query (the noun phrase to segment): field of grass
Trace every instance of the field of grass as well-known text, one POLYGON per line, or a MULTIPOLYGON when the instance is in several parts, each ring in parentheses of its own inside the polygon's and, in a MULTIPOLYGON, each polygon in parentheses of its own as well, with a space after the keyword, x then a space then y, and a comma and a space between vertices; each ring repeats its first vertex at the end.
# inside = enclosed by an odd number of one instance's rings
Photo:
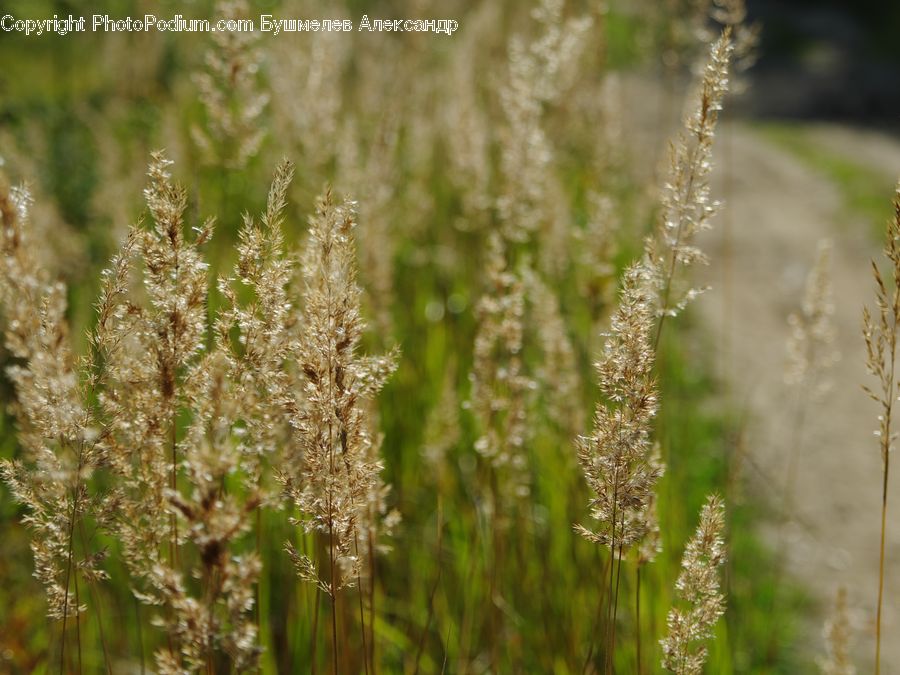
MULTIPOLYGON (((718 103, 724 104, 731 39, 742 40, 740 8, 713 23, 706 8, 613 3, 607 12, 579 2, 343 2, 332 17, 453 18, 458 33, 118 34, 10 36, 1 42, 0 111, 0 200, 3 230, 0 294, 5 340, 0 448, 7 485, 0 490, 0 672, 638 673, 806 673, 815 657, 796 635, 811 602, 757 535, 760 522, 780 516, 745 489, 744 413, 713 374, 708 340, 690 309, 673 311, 690 287, 693 233, 713 221, 708 184, 718 103), (673 167, 658 187, 645 185, 632 172, 617 79, 631 67, 657 68, 670 75, 709 62, 687 99, 686 131, 673 140, 673 167), (693 540, 702 508, 713 493, 725 503, 725 528, 693 540), (612 515, 603 510, 585 475, 615 473, 612 515), (673 605, 696 624, 696 640, 682 640, 671 627, 673 605), (662 652, 667 634, 683 655, 709 649, 695 669, 662 652), (695 593, 675 589, 682 568, 701 577, 695 593), (216 222, 209 240, 193 246, 209 216, 216 222), (120 251, 121 277, 101 273, 120 251), (293 162, 293 181, 275 169, 284 156, 293 162), (591 439, 589 456, 578 458, 577 436, 591 439), (161 147, 175 163, 150 158, 161 147), (575 527, 597 528, 599 543, 575 527), (666 469, 657 480, 656 450, 666 469), (620 491, 621 472, 635 479, 620 491)), ((884 190, 860 167, 822 152, 789 129, 771 124, 763 132, 846 186, 848 207, 884 221, 884 190)), ((191 3, 190 16, 323 16, 312 2, 191 3)), ((9 2, 15 16, 43 17, 75 10, 72 2, 9 2)), ((145 2, 97 2, 92 11, 139 16, 145 2)), ((182 3, 161 2, 157 13, 175 15, 182 3)))

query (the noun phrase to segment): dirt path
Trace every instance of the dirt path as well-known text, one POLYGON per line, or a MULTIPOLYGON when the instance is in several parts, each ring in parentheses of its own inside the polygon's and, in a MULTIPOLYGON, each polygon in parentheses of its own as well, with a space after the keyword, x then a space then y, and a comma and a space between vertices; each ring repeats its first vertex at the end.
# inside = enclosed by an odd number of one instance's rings
MULTIPOLYGON (((829 181, 747 127, 736 124, 720 132, 715 193, 729 202, 704 244, 713 264, 702 276, 713 288, 696 306, 715 338, 724 375, 730 385, 734 401, 749 408, 747 447, 752 467, 747 474, 770 504, 783 485, 788 445, 794 437, 799 458, 796 488, 796 517, 780 539, 771 525, 764 534, 774 544, 783 539, 788 568, 827 611, 839 585, 847 587, 856 636, 855 661, 865 668, 873 659, 874 612, 877 589, 881 462, 873 432, 876 425, 876 407, 859 388, 866 378, 860 328, 862 303, 872 303, 873 286, 867 260, 878 252, 868 222, 847 222, 839 191, 829 181), (788 314, 799 306, 806 274, 815 257, 817 242, 825 237, 832 239, 837 341, 842 358, 830 372, 834 386, 818 404, 806 408, 805 423, 799 424, 798 405, 783 383, 788 314)), ((900 674, 900 496, 895 472, 890 486, 893 511, 886 551, 887 561, 882 672, 900 674)), ((900 173, 900 143, 875 134, 825 128, 816 130, 816 139, 836 152, 856 151, 855 157, 872 157, 874 170, 900 173)), ((821 617, 813 617, 804 634, 818 650, 821 643, 821 617)))

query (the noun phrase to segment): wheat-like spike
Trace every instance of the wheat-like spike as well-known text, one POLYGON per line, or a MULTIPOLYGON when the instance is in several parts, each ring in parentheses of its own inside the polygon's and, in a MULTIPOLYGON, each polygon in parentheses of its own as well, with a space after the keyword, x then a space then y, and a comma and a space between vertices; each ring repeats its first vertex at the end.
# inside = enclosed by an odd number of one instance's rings
POLYGON ((159 672, 171 673, 208 667, 214 654, 226 652, 235 663, 252 664, 256 653, 254 628, 247 622, 245 593, 251 597, 257 562, 246 556, 238 570, 231 556, 233 544, 247 528, 246 510, 257 498, 250 493, 245 501, 222 493, 225 477, 234 474, 239 466, 231 433, 240 414, 225 353, 207 349, 207 265, 198 249, 211 235, 211 220, 202 225, 192 240, 184 236, 187 193, 170 179, 169 160, 160 151, 152 155, 145 198, 154 226, 134 228, 106 276, 93 345, 103 366, 102 378, 97 378, 99 405, 103 418, 102 442, 118 484, 109 501, 116 516, 106 525, 122 544, 122 553, 136 596, 147 604, 166 607, 158 620, 173 638, 172 646, 156 654, 159 672), (187 545, 198 550, 200 563, 190 572, 205 583, 203 600, 194 597, 191 584, 184 579, 180 549, 187 545), (131 286, 132 268, 141 268, 144 299, 131 286), (179 416, 190 410, 190 420, 183 438, 179 438, 179 416))
MULTIPOLYGON (((284 236, 281 228, 288 190, 294 175, 294 165, 285 159, 277 166, 269 193, 265 212, 257 219, 246 216, 239 234, 238 259, 234 276, 219 280, 218 286, 227 303, 215 322, 216 345, 229 359, 232 379, 243 386, 243 415, 246 426, 240 446, 243 457, 242 467, 257 489, 261 480, 262 464, 266 458, 273 460, 288 436, 286 425, 278 422, 284 418, 292 383, 285 366, 298 348, 292 331, 296 323, 296 306, 289 293, 294 267, 285 250, 284 236), (242 306, 238 299, 240 286, 252 290, 252 299, 242 306), (233 329, 239 330, 237 342, 232 339, 233 329)), ((278 459, 289 461, 287 456, 278 459)))
POLYGON ((480 434, 474 448, 489 462, 497 474, 498 499, 509 504, 528 495, 530 490, 530 478, 525 450, 529 434, 527 415, 533 383, 526 373, 522 358, 525 312, 525 287, 521 276, 508 267, 506 244, 496 232, 490 237, 490 255, 487 274, 488 289, 480 299, 476 308, 478 327, 475 339, 472 371, 470 377, 472 388, 467 406, 472 412, 477 422, 480 434))
MULTIPOLYGON (((335 205, 327 194, 312 222, 305 262, 302 322, 288 296, 293 274, 280 228, 293 169, 286 161, 276 171, 265 211, 258 220, 245 216, 235 272, 218 283, 226 302, 208 329, 207 266, 199 247, 211 237, 212 222, 206 221, 192 238, 185 233, 186 191, 171 180, 169 159, 161 152, 152 154, 145 197, 152 224, 134 226, 103 278, 89 357, 76 363, 68 344, 64 287, 52 281, 31 256, 27 191, 0 184, 0 299, 7 317, 6 344, 19 363, 9 370, 16 387, 24 462, 3 462, 0 472, 17 498, 29 507, 37 576, 47 585, 51 616, 63 620, 84 610, 78 595, 78 576, 93 582, 106 576, 99 566, 104 556, 73 545, 85 517, 117 539, 136 599, 161 609, 153 622, 167 631, 169 645, 156 653, 160 673, 209 672, 225 658, 237 671, 255 670, 260 649, 252 609, 261 560, 242 543, 267 493, 262 474, 285 435, 282 422, 289 422, 302 450, 296 481, 288 470, 287 492, 308 518, 304 525, 329 534, 331 571, 326 577, 313 562, 292 552, 301 576, 319 583, 331 596, 358 579, 363 556, 384 548, 380 541, 398 521, 387 505, 389 488, 381 479, 380 437, 373 398, 396 368, 397 350, 381 357, 357 354, 362 331, 355 263, 354 203, 335 205), (89 494, 86 483, 95 469, 109 467, 114 487, 106 494, 89 494), (238 283, 253 291, 249 302, 239 301, 238 283), (302 378, 304 390, 296 397, 295 375, 302 378)), ((65 622, 59 664, 65 669, 65 622)))
POLYGON ((824 629, 825 649, 825 656, 818 662, 823 675, 855 675, 856 669, 851 660, 849 652, 851 637, 851 628, 848 613, 846 588, 840 587, 837 592, 834 609, 830 618, 826 621, 824 629))
POLYGON ((706 257, 695 244, 696 234, 710 227, 710 221, 719 204, 711 198, 709 182, 712 166, 711 158, 715 128, 728 85, 729 62, 732 52, 731 31, 727 27, 720 37, 710 48, 709 58, 701 82, 697 105, 684 120, 684 130, 670 147, 669 168, 662 199, 662 214, 656 233, 647 239, 645 247, 650 264, 655 310, 660 319, 659 333, 666 317, 677 315, 686 304, 702 291, 698 289, 680 289, 677 277, 679 272, 697 263, 705 263, 706 257))
MULTIPOLYGON (((747 12, 745 0, 713 0, 709 12, 713 21, 722 26, 731 28, 734 36, 734 73, 739 74, 751 68, 756 61, 761 29, 759 22, 747 23, 747 12)), ((741 83, 737 82, 737 87, 741 89, 741 83)))
POLYGON ((552 176, 553 148, 543 126, 544 105, 555 102, 571 80, 575 64, 587 44, 588 31, 593 20, 586 16, 575 19, 563 19, 563 0, 542 0, 532 15, 542 32, 530 42, 516 35, 510 41, 508 49, 509 71, 508 80, 500 90, 500 103, 506 120, 500 136, 500 165, 504 186, 497 203, 504 235, 509 241, 523 242, 556 220, 551 208, 559 206, 551 197, 556 191, 552 176))
POLYGON ((545 392, 548 417, 572 438, 583 429, 584 419, 580 380, 577 368, 577 359, 557 295, 533 270, 526 268, 524 278, 530 311, 529 323, 533 328, 542 353, 540 366, 536 369, 535 378, 541 385, 540 389, 545 392))
MULTIPOLYGON (((341 81, 353 48, 352 43, 338 32, 322 31, 308 34, 302 42, 275 41, 267 50, 269 57, 267 61, 269 86, 272 93, 272 111, 273 137, 281 139, 290 138, 297 146, 297 159, 315 176, 321 176, 330 161, 335 158, 335 151, 345 134, 341 128, 344 88, 335 84, 341 81)), ((336 5, 330 10, 337 14, 340 10, 336 5)))
POLYGON ((679 675, 698 675, 702 673, 708 650, 704 642, 713 636, 713 628, 725 610, 725 596, 721 593, 718 568, 725 562, 725 549, 723 537, 724 523, 724 506, 719 496, 711 495, 703 506, 697 531, 687 544, 682 560, 682 568, 676 583, 676 593, 680 602, 669 611, 667 619, 668 636, 660 642, 663 649, 662 667, 679 675))
POLYGON ((617 276, 617 271, 614 263, 618 250, 618 234, 621 227, 620 218, 617 213, 616 202, 608 195, 593 191, 588 194, 588 217, 584 228, 570 228, 572 240, 571 247, 577 263, 579 287, 582 296, 589 301, 594 316, 598 315, 599 309, 614 305, 617 276))
POLYGON ((395 206, 398 195, 399 171, 397 152, 400 139, 400 120, 398 115, 384 115, 375 134, 365 134, 351 123, 342 135, 342 151, 339 157, 340 186, 353 192, 360 198, 357 236, 361 281, 365 290, 364 303, 373 320, 374 327, 386 342, 390 342, 393 329, 392 313, 395 295, 394 283, 395 215, 392 210, 395 206))
MULTIPOLYGON (((645 510, 645 517, 646 529, 637 551, 637 562, 639 566, 654 562, 656 558, 662 551, 662 541, 657 506, 658 500, 657 495, 653 491, 645 510)), ((655 466, 659 476, 662 477, 665 471, 665 464, 662 460, 658 442, 654 447, 651 456, 650 463, 655 466)))
POLYGON ((11 188, 0 173, 0 302, 6 318, 5 347, 21 362, 6 369, 16 391, 15 413, 24 454, 23 461, 0 460, 0 474, 17 500, 28 508, 24 521, 32 531, 31 546, 35 560, 35 576, 46 587, 49 617, 64 620, 87 609, 73 594, 72 587, 77 588, 77 575, 98 579, 105 576, 99 566, 103 558, 84 551, 79 561, 72 534, 96 504, 88 496, 86 481, 105 459, 98 448, 93 412, 84 402, 81 375, 71 350, 66 312, 66 288, 52 279, 35 258, 29 218, 30 196, 26 187, 11 188))
MULTIPOLYGON (((206 69, 195 76, 199 97, 206 111, 205 127, 192 127, 192 137, 207 162, 233 169, 242 169, 257 152, 265 139, 265 127, 259 122, 269 102, 269 96, 260 89, 259 70, 262 58, 258 45, 261 36, 258 32, 221 30, 212 33, 213 44, 205 59, 206 69)), ((247 19, 250 15, 250 8, 244 0, 219 0, 216 6, 216 14, 219 19, 247 19)))
POLYGON ((804 392, 805 396, 819 397, 828 389, 827 372, 840 357, 834 345, 835 340, 833 288, 831 277, 831 257, 832 245, 829 240, 823 240, 819 245, 816 261, 807 278, 802 306, 799 312, 792 313, 789 317, 790 333, 787 345, 789 363, 786 375, 787 383, 804 392))
POLYGON ((447 367, 438 400, 429 414, 424 427, 424 435, 421 455, 439 482, 448 470, 448 454, 459 442, 461 437, 460 418, 460 404, 458 398, 455 367, 447 367))
POLYGON ((892 425, 893 403, 896 399, 895 368, 898 332, 900 328, 900 184, 898 184, 894 199, 894 216, 888 223, 885 241, 884 255, 890 266, 890 287, 887 286, 876 262, 872 260, 872 271, 876 286, 877 315, 873 317, 867 306, 863 312, 863 333, 866 349, 866 367, 870 374, 878 380, 877 388, 863 387, 879 408, 877 434, 883 467, 879 580, 876 623, 876 673, 880 672, 881 626, 884 574, 887 503, 890 457, 896 435, 892 425))
POLYGON ((653 370, 655 354, 650 343, 653 320, 651 299, 647 289, 645 268, 638 263, 626 271, 621 290, 619 305, 612 318, 610 331, 601 357, 596 365, 603 400, 596 407, 592 435, 580 437, 577 442, 578 458, 587 481, 594 494, 590 504, 592 518, 598 522, 591 529, 576 524, 576 531, 590 540, 616 551, 627 549, 641 540, 648 531, 647 511, 662 467, 652 459, 651 426, 658 407, 658 396, 653 370))
MULTIPOLYGON (((177 620, 169 629, 181 646, 181 658, 192 668, 208 667, 212 653, 227 653, 237 670, 254 669, 260 650, 255 623, 251 615, 255 600, 254 589, 262 565, 257 553, 239 552, 240 540, 254 524, 250 515, 266 497, 261 480, 262 463, 272 455, 283 433, 277 421, 282 418, 287 388, 284 366, 293 347, 287 327, 293 312, 286 293, 292 269, 285 257, 281 223, 294 167, 285 160, 276 170, 265 209, 258 222, 248 216, 241 231, 236 275, 219 283, 228 303, 215 320, 216 339, 212 350, 192 366, 185 380, 184 397, 193 417, 181 445, 187 449, 183 466, 190 492, 168 490, 166 496, 185 524, 186 539, 196 547, 200 558, 191 575, 202 580, 203 598, 195 598, 176 570, 165 571, 159 582, 177 620), (239 306, 232 285, 239 280, 255 291, 249 305, 239 306), (223 489, 231 475, 243 478, 244 492, 223 489), (236 329, 238 349, 229 334, 236 329)), ((170 655, 164 651, 157 656, 163 670, 171 665, 170 655)))
POLYGON ((360 538, 361 520, 368 513, 372 495, 380 490, 381 460, 372 454, 372 439, 364 402, 377 392, 393 368, 393 356, 374 359, 361 357, 357 351, 364 327, 360 314, 360 291, 356 282, 355 251, 355 203, 347 201, 336 205, 329 190, 320 201, 310 229, 304 264, 305 283, 303 317, 305 323, 297 357, 304 380, 304 406, 298 406, 292 423, 299 438, 304 464, 299 479, 286 481, 286 496, 304 513, 302 524, 307 531, 318 531, 328 537, 330 572, 324 575, 320 565, 286 545, 301 578, 316 583, 331 596, 356 581, 361 569, 361 552, 356 545, 360 538))

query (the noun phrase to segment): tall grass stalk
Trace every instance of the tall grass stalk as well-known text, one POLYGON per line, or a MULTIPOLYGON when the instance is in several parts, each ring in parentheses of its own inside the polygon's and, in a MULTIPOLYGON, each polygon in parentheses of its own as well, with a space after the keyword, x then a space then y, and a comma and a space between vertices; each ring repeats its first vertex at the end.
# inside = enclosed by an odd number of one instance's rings
POLYGON ((706 261, 705 255, 694 243, 698 233, 709 228, 711 218, 718 208, 718 203, 711 199, 709 181, 712 167, 711 158, 715 130, 724 97, 728 89, 729 64, 733 50, 730 27, 726 27, 719 38, 711 45, 700 88, 698 102, 684 120, 684 129, 676 141, 670 145, 669 168, 662 200, 662 216, 655 235, 647 239, 646 252, 651 264, 656 313, 659 318, 653 343, 654 350, 658 349, 666 319, 677 314, 703 290, 694 288, 676 289, 676 275, 679 270, 706 261))
POLYGON ((657 390, 653 375, 654 353, 650 345, 650 335, 654 322, 646 268, 638 263, 627 270, 620 295, 620 302, 611 322, 611 331, 596 367, 603 400, 596 407, 592 433, 577 440, 578 459, 593 494, 590 504, 592 518, 597 522, 592 530, 577 523, 574 530, 589 540, 610 550, 604 659, 606 673, 611 670, 614 657, 618 583, 624 553, 643 539, 652 527, 648 515, 653 493, 661 471, 652 456, 651 425, 657 411, 657 390))
POLYGON ((725 598, 721 592, 718 569, 725 561, 724 530, 724 505, 718 496, 710 495, 702 509, 696 533, 687 544, 682 561, 682 568, 675 585, 678 601, 669 612, 667 619, 668 636, 660 642, 663 648, 663 667, 677 675, 701 675, 709 651, 704 642, 712 637, 714 626, 725 611, 725 598))
POLYGON ((896 435, 892 427, 893 404, 896 398, 895 367, 898 331, 900 327, 900 184, 894 197, 894 216, 888 223, 885 241, 884 255, 890 266, 890 289, 886 285, 876 261, 872 260, 872 271, 876 286, 876 303, 877 313, 874 319, 867 306, 863 313, 863 332, 866 349, 866 365, 869 373, 878 380, 878 388, 870 388, 867 384, 864 389, 880 408, 879 425, 876 431, 879 442, 883 471, 882 475, 878 591, 876 620, 875 672, 880 674, 881 662, 882 615, 885 563, 885 549, 890 458, 893 442, 896 435))

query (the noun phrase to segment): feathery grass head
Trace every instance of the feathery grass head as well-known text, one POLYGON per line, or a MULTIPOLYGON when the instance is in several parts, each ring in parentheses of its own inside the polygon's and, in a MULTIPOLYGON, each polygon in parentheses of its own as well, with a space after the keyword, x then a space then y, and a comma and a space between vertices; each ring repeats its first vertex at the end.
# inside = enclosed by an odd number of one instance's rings
POLYGON ((186 191, 172 181, 169 169, 172 163, 160 152, 152 154, 145 197, 154 226, 134 228, 107 279, 112 285, 101 308, 97 347, 104 363, 104 385, 98 395, 105 422, 104 444, 120 483, 121 510, 128 516, 120 520, 118 533, 133 576, 151 580, 162 554, 161 543, 175 538, 167 490, 172 488, 178 469, 177 427, 179 412, 185 404, 183 385, 199 355, 206 349, 207 266, 198 248, 211 234, 211 221, 206 221, 193 241, 185 237, 184 213, 187 201, 186 191), (130 286, 132 267, 140 271, 143 295, 130 286))
POLYGON ((879 383, 874 388, 864 384, 864 391, 875 401, 879 408, 877 435, 883 468, 881 511, 881 528, 879 566, 879 581, 876 617, 876 673, 880 673, 881 639, 881 622, 883 602, 889 466, 896 434, 893 429, 893 404, 896 399, 898 386, 895 380, 898 329, 900 329, 900 184, 895 189, 893 218, 888 221, 885 242, 884 255, 890 267, 890 287, 886 286, 884 278, 876 262, 872 260, 872 270, 876 285, 877 316, 873 317, 867 306, 863 312, 863 333, 866 350, 866 368, 879 383))
POLYGON ((578 265, 576 267, 581 295, 589 300, 594 314, 598 314, 598 309, 613 305, 617 271, 614 263, 618 250, 618 236, 621 224, 616 208, 617 204, 609 195, 591 191, 588 195, 588 217, 584 228, 571 228, 572 250, 578 265))
POLYGON ((289 433, 283 420, 292 382, 286 366, 296 350, 297 309, 289 292, 295 268, 286 253, 282 224, 288 190, 294 175, 294 165, 285 159, 277 166, 264 212, 258 220, 245 215, 239 235, 237 266, 232 277, 219 279, 218 288, 225 300, 225 306, 219 313, 214 326, 217 347, 230 361, 231 377, 242 386, 244 434, 241 446, 243 470, 258 482, 264 459, 289 461, 285 452, 278 453, 289 433), (242 306, 239 297, 241 288, 252 291, 252 299, 242 306), (238 340, 231 339, 237 329, 238 340))
POLYGON ((831 278, 831 242, 825 239, 819 245, 816 261, 807 278, 802 306, 799 312, 792 313, 788 319, 791 330, 787 345, 789 362, 786 377, 788 383, 815 397, 820 396, 829 387, 825 376, 839 356, 834 345, 835 339, 833 290, 831 278))
POLYGON ((887 463, 895 436, 891 426, 892 405, 895 397, 894 366, 896 355, 898 330, 900 325, 900 284, 900 185, 897 186, 894 202, 894 218, 889 221, 885 241, 884 254, 890 266, 890 288, 886 285, 882 274, 876 262, 872 260, 872 270, 876 285, 876 314, 874 318, 868 307, 863 310, 863 332, 866 349, 866 365, 869 373, 877 379, 879 388, 863 387, 869 396, 879 404, 880 408, 878 435, 883 463, 887 463))
POLYGON ((529 324, 534 327, 542 356, 540 365, 536 370, 535 379, 545 396, 548 417, 571 437, 580 432, 584 421, 580 379, 578 375, 576 353, 556 294, 535 271, 526 268, 524 278, 531 314, 529 324))
MULTIPOLYGON (((709 13, 714 22, 733 31, 734 41, 734 72, 738 75, 751 68, 756 61, 761 29, 759 22, 747 23, 747 10, 745 0, 713 0, 709 13)), ((743 89, 743 84, 738 80, 733 88, 739 91, 743 89)))
POLYGON ((696 533, 687 544, 682 560, 682 569, 676 582, 676 593, 680 602, 670 610, 667 618, 668 636, 660 642, 663 649, 663 667, 679 675, 698 675, 702 673, 708 650, 703 642, 713 637, 713 628, 725 610, 725 596, 721 593, 718 567, 725 562, 725 549, 723 537, 724 523, 724 506, 719 496, 711 495, 701 510, 699 523, 696 533))
POLYGON ((578 438, 578 458, 594 496, 591 501, 591 515, 598 523, 591 529, 576 524, 576 530, 591 541, 615 549, 628 548, 640 541, 649 530, 648 510, 661 468, 652 458, 651 426, 658 407, 658 396, 653 370, 655 354, 650 342, 654 318, 643 265, 636 264, 626 271, 622 286, 619 305, 611 320, 611 327, 602 356, 596 365, 603 400, 597 405, 592 434, 578 438))
POLYGON ((251 615, 260 560, 241 543, 263 498, 258 480, 261 457, 272 448, 276 417, 281 407, 278 373, 287 352, 284 288, 289 277, 282 256, 279 225, 291 172, 285 163, 277 173, 261 228, 248 218, 242 231, 237 274, 258 293, 249 307, 238 307, 227 279, 219 283, 227 302, 213 322, 212 336, 208 327, 208 268, 200 248, 212 234, 211 220, 196 228, 194 237, 185 236, 186 191, 171 180, 170 163, 161 152, 153 154, 145 197, 154 226, 134 228, 105 278, 94 345, 103 365, 99 398, 104 430, 102 440, 118 485, 111 499, 119 515, 108 528, 118 538, 136 597, 147 604, 167 608, 155 619, 173 638, 173 646, 157 651, 157 667, 166 674, 208 668, 212 655, 223 655, 238 669, 254 668, 259 651, 256 627, 251 615), (271 377, 271 396, 265 397, 256 377, 271 377), (143 294, 130 284, 140 272, 143 294), (200 579, 201 596, 191 580, 200 579), (235 349, 232 332, 243 349, 235 349))
POLYGON ((542 0, 532 14, 541 29, 541 34, 528 43, 517 35, 511 39, 508 47, 509 70, 508 81, 500 88, 500 104, 505 116, 505 123, 500 136, 500 167, 504 183, 503 191, 497 203, 504 235, 510 241, 523 242, 555 221, 551 209, 554 205, 551 196, 554 192, 552 165, 554 150, 543 125, 544 106, 558 100, 567 85, 571 83, 575 65, 587 44, 588 31, 593 21, 587 16, 567 20, 563 19, 563 2, 559 0, 542 0))
MULTIPOLYGON (((662 551, 662 540, 658 512, 658 499, 656 493, 652 492, 648 503, 645 509, 645 531, 637 550, 637 562, 639 566, 654 562, 656 558, 662 551)), ((651 465, 655 467, 659 477, 663 475, 666 468, 661 456, 658 442, 654 447, 651 456, 651 465)))
POLYGON ((356 282, 355 253, 355 203, 348 201, 336 204, 329 190, 325 193, 311 222, 304 264, 305 283, 303 313, 304 325, 299 345, 298 364, 304 380, 303 404, 298 406, 293 424, 301 444, 303 463, 301 476, 286 483, 286 495, 303 513, 302 526, 308 531, 317 531, 328 537, 332 562, 341 569, 326 578, 311 558, 286 545, 301 578, 317 584, 332 597, 342 588, 353 583, 362 566, 357 544, 360 536, 361 520, 369 516, 372 497, 380 488, 381 461, 372 454, 373 440, 366 417, 365 401, 379 391, 394 368, 394 356, 366 358, 357 353, 364 326, 360 313, 360 291, 356 282))
MULTIPOLYGON (((231 169, 243 168, 260 147, 265 139, 265 126, 259 123, 269 101, 269 95, 263 92, 259 84, 259 70, 262 57, 257 45, 260 39, 259 32, 236 30, 220 30, 212 33, 213 44, 205 59, 206 69, 195 76, 199 97, 205 109, 206 117, 204 127, 196 126, 192 129, 192 137, 207 162, 231 169)), ((220 0, 215 9, 219 19, 236 20, 248 19, 251 11, 244 0, 220 0)))
POLYGON ((711 157, 715 130, 724 97, 728 88, 729 63, 732 52, 731 31, 727 28, 710 48, 709 57, 702 77, 697 104, 684 120, 684 129, 677 140, 670 146, 669 170, 663 192, 661 221, 655 235, 646 241, 646 250, 652 273, 651 278, 657 314, 662 317, 675 315, 703 290, 691 288, 680 290, 677 278, 678 272, 698 263, 705 263, 706 255, 694 244, 697 234, 709 228, 711 219, 719 205, 711 198, 709 180, 712 169, 711 157))
POLYGON ((84 611, 85 607, 73 598, 70 580, 73 572, 95 579, 106 577, 100 566, 103 555, 92 556, 83 551, 80 560, 73 544, 73 530, 98 504, 87 494, 86 483, 92 472, 104 463, 104 455, 97 446, 97 435, 91 408, 84 403, 82 370, 72 354, 66 317, 66 290, 63 284, 53 281, 35 257, 29 219, 30 195, 25 187, 11 188, 0 173, 0 304, 6 317, 5 345, 15 360, 6 371, 15 388, 16 401, 13 407, 24 455, 21 460, 0 460, 0 474, 15 498, 29 509, 23 520, 32 530, 31 546, 35 561, 35 577, 46 587, 49 617, 60 620, 84 611))
POLYGON ((479 324, 475 339, 472 371, 470 377, 472 384, 469 406, 476 419, 480 434, 474 446, 499 474, 498 484, 503 499, 514 499, 529 495, 530 479, 525 451, 529 433, 527 411, 533 384, 525 372, 522 354, 524 335, 525 299, 524 282, 518 273, 510 269, 506 260, 507 248, 502 238, 495 233, 490 240, 487 280, 489 287, 477 304, 476 313, 479 324))
POLYGON ((848 613, 846 588, 840 587, 837 592, 833 613, 824 626, 825 650, 825 656, 819 662, 820 668, 823 675, 855 675, 856 669, 851 661, 849 652, 851 637, 851 630, 848 613))
POLYGON ((448 455, 461 439, 460 418, 460 408, 456 382, 457 376, 455 367, 448 367, 442 385, 438 400, 429 414, 424 427, 424 435, 422 451, 423 458, 433 472, 439 481, 447 473, 448 455))
MULTIPOLYGON (((268 74, 272 96, 272 110, 273 136, 281 139, 290 139, 296 146, 297 158, 312 175, 320 176, 323 169, 334 159, 335 151, 345 133, 341 126, 342 122, 343 88, 339 85, 353 48, 348 36, 337 32, 322 31, 307 33, 302 41, 275 41, 266 45, 268 74)), ((329 8, 333 14, 340 13, 339 7, 334 5, 329 8)))

